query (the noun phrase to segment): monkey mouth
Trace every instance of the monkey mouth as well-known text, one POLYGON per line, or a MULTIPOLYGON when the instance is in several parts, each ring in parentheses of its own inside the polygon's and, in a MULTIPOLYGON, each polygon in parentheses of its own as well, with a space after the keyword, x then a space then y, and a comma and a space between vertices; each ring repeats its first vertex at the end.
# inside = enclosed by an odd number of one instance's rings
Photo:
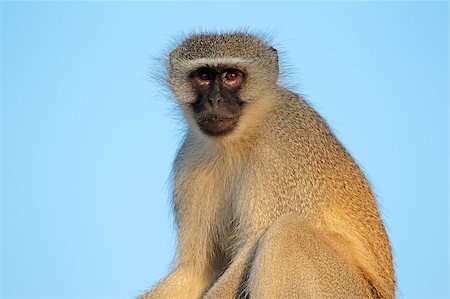
POLYGON ((227 115, 210 114, 201 116, 196 119, 199 126, 202 131, 206 134, 210 136, 221 136, 225 135, 230 132, 236 127, 239 117, 227 115))

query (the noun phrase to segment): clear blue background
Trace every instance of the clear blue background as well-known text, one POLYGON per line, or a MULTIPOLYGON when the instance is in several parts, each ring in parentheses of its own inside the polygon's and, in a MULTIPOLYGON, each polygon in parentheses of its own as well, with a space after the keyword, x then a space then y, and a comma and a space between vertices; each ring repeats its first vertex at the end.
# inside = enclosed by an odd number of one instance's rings
POLYGON ((170 100, 162 87, 149 78, 148 69, 158 70, 152 58, 163 56, 173 38, 193 29, 248 28, 275 33, 274 44, 281 50, 285 83, 304 95, 328 121, 339 137, 366 171, 378 196, 383 216, 393 245, 400 298, 446 298, 448 294, 448 2, 442 2, 258 2, 187 3, 115 2, 2 2, 1 7, 1 85, 2 109, 1 188, 1 298, 132 298, 156 282, 169 268, 174 251, 175 235, 169 204, 168 178, 172 160, 181 137, 180 126, 170 100))

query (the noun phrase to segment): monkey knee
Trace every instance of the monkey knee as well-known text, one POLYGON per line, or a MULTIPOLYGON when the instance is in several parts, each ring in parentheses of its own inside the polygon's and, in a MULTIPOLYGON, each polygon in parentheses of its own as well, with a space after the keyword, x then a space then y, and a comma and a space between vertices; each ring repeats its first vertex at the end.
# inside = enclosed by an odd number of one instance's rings
MULTIPOLYGON (((273 254, 288 254, 292 253, 292 249, 295 248, 299 249, 307 244, 306 249, 314 246, 318 246, 317 242, 321 239, 321 236, 316 232, 313 229, 306 221, 302 220, 300 216, 293 214, 286 214, 279 217, 268 229, 261 239, 258 248, 265 248, 265 250, 273 251, 273 254)), ((320 243, 325 241, 321 240, 320 243)))
POLYGON ((270 227, 261 239, 258 245, 255 257, 255 270, 259 265, 264 267, 259 270, 283 273, 287 275, 298 272, 297 270, 311 268, 311 258, 321 247, 323 240, 319 240, 318 236, 308 226, 299 219, 292 215, 287 215, 281 217, 270 227))
POLYGON ((287 215, 274 223, 260 240, 250 272, 249 283, 249 293, 257 298, 296 298, 300 297, 315 298, 335 298, 343 296, 347 298, 362 298, 366 296, 363 280, 351 266, 334 248, 321 233, 294 216, 287 215))

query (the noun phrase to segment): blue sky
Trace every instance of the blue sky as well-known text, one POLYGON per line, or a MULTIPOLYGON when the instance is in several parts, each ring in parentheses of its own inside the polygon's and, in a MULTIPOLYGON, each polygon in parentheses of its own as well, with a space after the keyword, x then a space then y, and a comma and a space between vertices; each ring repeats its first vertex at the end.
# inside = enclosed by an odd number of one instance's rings
POLYGON ((132 298, 153 284, 168 271, 174 250, 176 236, 170 211, 168 178, 173 158, 182 136, 182 129, 171 100, 163 88, 147 75, 150 68, 157 77, 161 70, 154 58, 162 57, 176 37, 193 30, 225 30, 243 28, 274 34, 273 43, 281 52, 283 83, 305 96, 324 117, 367 174, 375 190, 393 247, 397 274, 399 298, 447 298, 448 291, 448 2, 440 2, 78 2, 1 2, 1 298, 132 298))

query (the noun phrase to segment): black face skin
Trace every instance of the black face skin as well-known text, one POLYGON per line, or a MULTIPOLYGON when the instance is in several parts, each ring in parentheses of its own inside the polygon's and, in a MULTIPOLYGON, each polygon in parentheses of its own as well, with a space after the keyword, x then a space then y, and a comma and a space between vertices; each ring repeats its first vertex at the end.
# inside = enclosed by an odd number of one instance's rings
POLYGON ((235 67, 220 66, 215 68, 205 67, 200 68, 191 74, 191 81, 194 88, 197 93, 197 100, 191 106, 193 110, 195 119, 201 130, 206 134, 210 136, 221 136, 231 132, 237 125, 242 107, 244 103, 237 95, 245 80, 245 72, 235 67))

